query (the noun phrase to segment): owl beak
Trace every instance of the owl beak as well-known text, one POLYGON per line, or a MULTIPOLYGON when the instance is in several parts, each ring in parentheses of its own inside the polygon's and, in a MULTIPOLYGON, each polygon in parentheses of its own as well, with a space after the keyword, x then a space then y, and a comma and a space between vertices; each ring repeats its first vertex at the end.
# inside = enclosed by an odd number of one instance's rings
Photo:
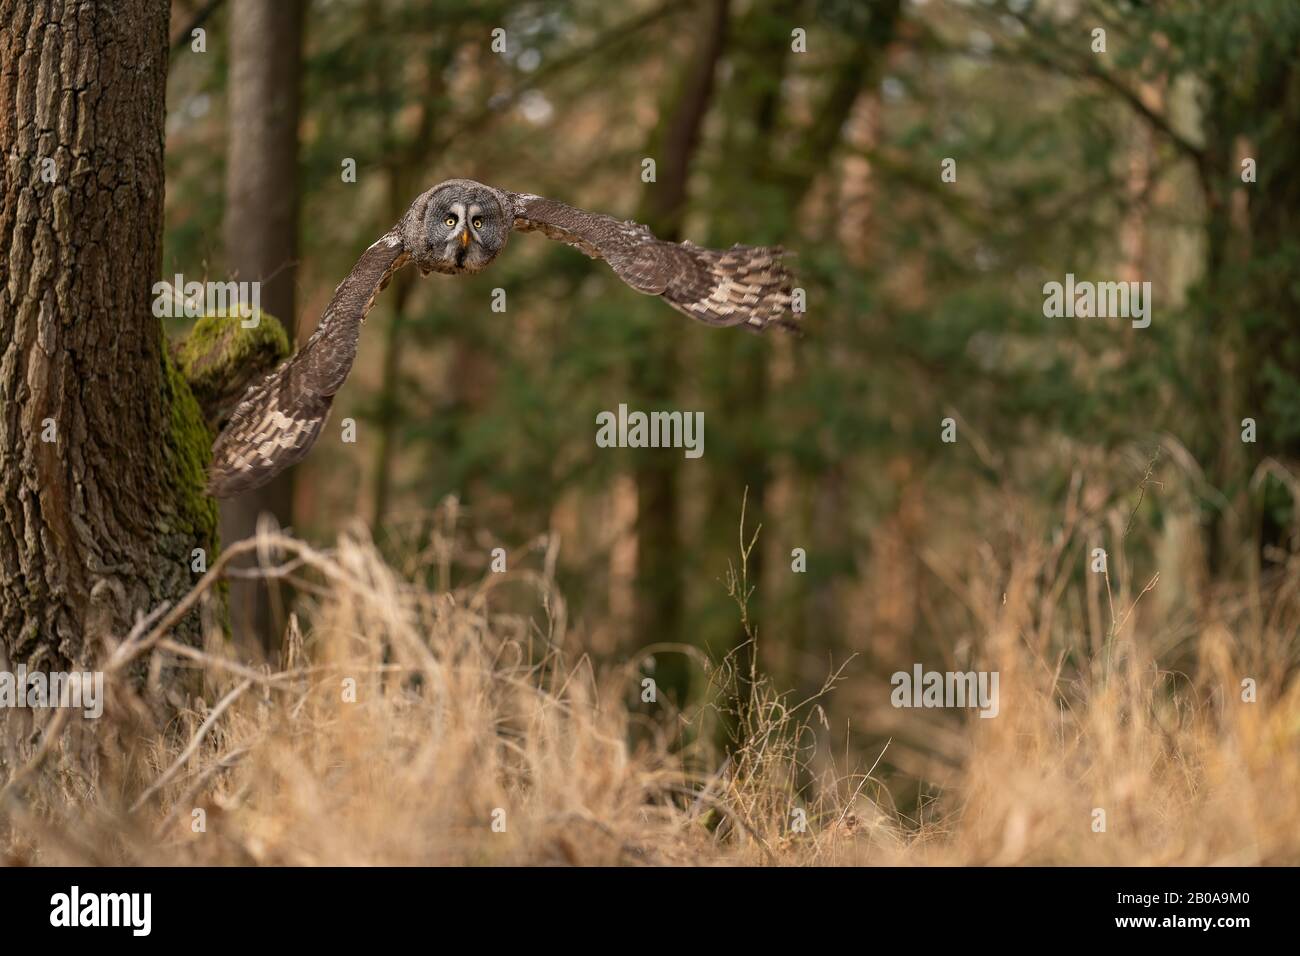
POLYGON ((467 228, 460 236, 460 241, 463 248, 467 248, 470 242, 470 236, 467 228))

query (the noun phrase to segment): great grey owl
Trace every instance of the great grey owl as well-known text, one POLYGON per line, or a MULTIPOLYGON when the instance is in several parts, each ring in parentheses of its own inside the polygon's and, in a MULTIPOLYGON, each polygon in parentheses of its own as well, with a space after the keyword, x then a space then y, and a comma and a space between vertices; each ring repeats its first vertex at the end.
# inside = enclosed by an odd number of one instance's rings
POLYGON ((469 180, 453 178, 419 195, 396 225, 370 246, 338 287, 307 343, 291 358, 245 394, 215 444, 208 489, 215 497, 229 497, 262 485, 306 455, 320 433, 335 396, 353 366, 361 325, 377 295, 400 268, 413 261, 422 273, 473 274, 487 267, 503 249, 511 230, 534 231, 572 245, 593 258, 606 260, 619 278, 638 292, 662 297, 669 305, 692 318, 714 326, 741 326, 756 332, 774 325, 793 327, 791 278, 781 263, 782 248, 735 246, 725 252, 659 240, 644 225, 588 212, 531 194, 517 194, 469 180))

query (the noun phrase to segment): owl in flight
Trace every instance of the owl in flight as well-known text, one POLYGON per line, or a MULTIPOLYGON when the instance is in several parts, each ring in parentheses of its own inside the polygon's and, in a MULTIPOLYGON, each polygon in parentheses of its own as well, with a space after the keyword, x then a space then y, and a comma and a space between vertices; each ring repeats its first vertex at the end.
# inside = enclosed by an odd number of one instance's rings
POLYGON ((503 249, 512 229, 537 232, 576 247, 590 257, 605 260, 620 279, 639 292, 662 297, 669 305, 693 319, 715 326, 741 326, 753 332, 775 325, 793 329, 791 277, 781 264, 782 248, 735 246, 723 252, 658 239, 643 225, 588 212, 531 194, 517 194, 469 180, 455 179, 442 182, 419 196, 396 225, 369 247, 337 289, 307 343, 268 377, 248 390, 214 445, 208 491, 221 499, 261 486, 305 456, 318 437, 332 403, 353 365, 362 323, 376 297, 400 268, 413 262, 422 273, 473 274, 485 269, 503 249))

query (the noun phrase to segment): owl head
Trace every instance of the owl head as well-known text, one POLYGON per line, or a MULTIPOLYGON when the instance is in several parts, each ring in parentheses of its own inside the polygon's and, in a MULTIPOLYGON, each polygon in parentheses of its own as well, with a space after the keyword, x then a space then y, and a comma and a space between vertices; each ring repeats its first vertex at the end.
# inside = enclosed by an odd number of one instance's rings
POLYGON ((400 227, 404 244, 423 273, 468 274, 476 273, 487 267, 505 246, 512 224, 506 213, 505 197, 497 190, 475 181, 459 179, 442 183, 417 198, 404 217, 400 227))

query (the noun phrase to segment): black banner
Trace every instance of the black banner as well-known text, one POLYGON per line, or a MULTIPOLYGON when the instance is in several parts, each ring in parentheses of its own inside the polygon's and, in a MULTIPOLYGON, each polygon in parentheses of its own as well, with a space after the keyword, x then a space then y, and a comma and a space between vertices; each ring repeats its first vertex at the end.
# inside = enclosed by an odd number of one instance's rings
POLYGON ((583 937, 601 923, 629 945, 657 945, 670 920, 707 923, 716 918, 728 941, 753 935, 766 939, 776 923, 807 939, 812 920, 837 937, 860 930, 864 943, 909 942, 922 948, 951 941, 1123 939, 1184 942, 1194 935, 1230 945, 1257 930, 1283 931, 1288 922, 1281 913, 1294 873, 1278 869, 889 869, 462 869, 0 869, 0 908, 6 945, 38 937, 84 944, 96 939, 128 947, 147 942, 228 944, 252 942, 264 936, 328 944, 369 943, 400 932, 455 932, 497 947, 515 938, 534 945, 579 928, 583 937))

